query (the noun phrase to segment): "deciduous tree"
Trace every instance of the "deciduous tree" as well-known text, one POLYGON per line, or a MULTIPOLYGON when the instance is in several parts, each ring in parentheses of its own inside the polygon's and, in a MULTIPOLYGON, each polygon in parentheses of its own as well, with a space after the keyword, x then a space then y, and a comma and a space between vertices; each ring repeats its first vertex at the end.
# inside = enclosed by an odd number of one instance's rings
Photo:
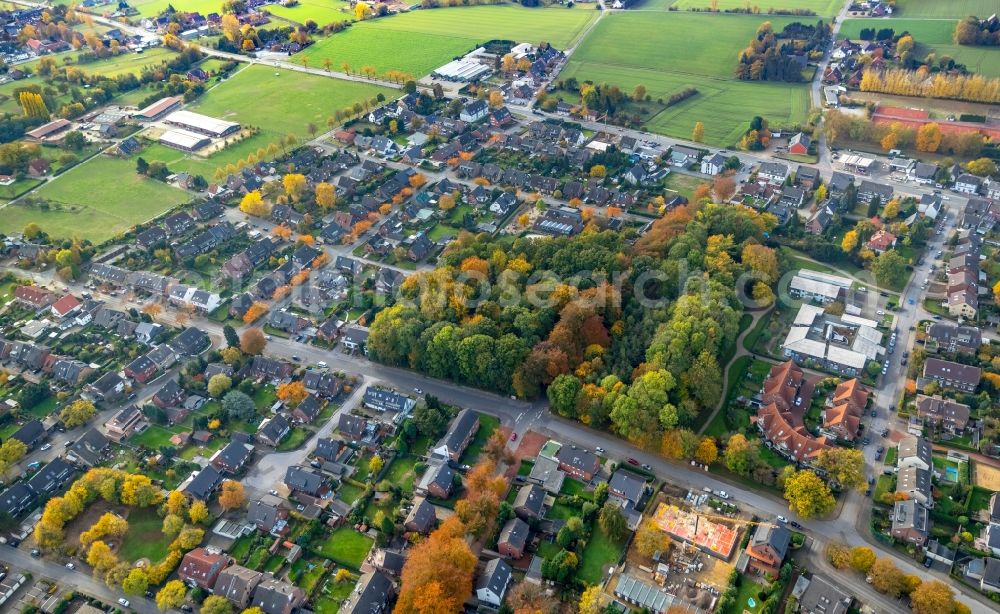
POLYGON ((209 511, 205 502, 196 499, 193 504, 192 504, 188 513, 190 521, 195 524, 200 524, 205 522, 209 517, 209 511))
POLYGON ((615 541, 619 541, 624 538, 628 530, 627 522, 621 509, 617 504, 608 501, 601 508, 598 519, 601 530, 610 538, 615 541))
POLYGON ((281 384, 277 387, 276 394, 277 398, 283 401, 290 406, 294 407, 301 403, 309 394, 301 380, 281 384))
POLYGON ((122 588, 125 593, 129 595, 143 595, 149 586, 149 579, 146 570, 141 568, 134 568, 128 574, 122 583, 122 588))
POLYGON ((863 454, 860 450, 836 447, 827 447, 821 451, 818 461, 819 467, 825 470, 830 478, 845 488, 852 488, 863 489, 866 484, 865 461, 863 454))
POLYGON ((256 412, 256 407, 254 401, 246 394, 238 390, 232 390, 227 393, 223 399, 222 404, 223 409, 231 420, 242 421, 248 420, 254 416, 256 412))
POLYGON ((647 557, 652 557, 657 551, 666 554, 671 542, 668 534, 661 529, 652 519, 647 518, 639 525, 634 539, 636 547, 641 554, 647 557))
POLYGON ((210 395, 217 398, 221 397, 224 394, 232 387, 232 382, 231 378, 223 373, 217 373, 210 378, 207 386, 207 390, 210 395))
POLYGON ((216 595, 211 595, 206 598, 201 607, 200 612, 202 614, 233 614, 233 608, 229 601, 224 597, 216 595))
POLYGON ((260 328, 249 328, 242 333, 240 341, 240 349, 245 354, 253 356, 261 354, 266 346, 267 342, 265 336, 260 328))
POLYGON ((218 500, 221 507, 225 510, 239 509, 246 503, 246 497, 243 486, 240 482, 233 480, 225 480, 222 484, 218 500))
POLYGON ((697 143, 702 142, 704 137, 704 126, 702 122, 698 120, 694 126, 691 137, 691 140, 697 143))
POLYGON ((851 567, 862 573, 867 573, 875 562, 877 558, 875 554, 870 548, 862 546, 858 546, 851 549, 850 560, 851 567))
POLYGON ((156 595, 156 601, 157 607, 161 610, 168 610, 176 608, 183 604, 187 590, 187 586, 182 582, 178 580, 172 580, 165 584, 156 595))
MULTIPOLYGON (((872 586, 877 590, 893 598, 898 597, 902 592, 904 585, 904 575, 890 558, 883 558, 875 561, 868 570, 868 574, 872 580, 872 586)), ((938 612, 945 611, 950 610, 939 610, 938 612)))
POLYGON ((270 214, 270 205, 265 202, 259 189, 246 193, 241 200, 239 208, 244 213, 259 217, 265 217, 270 214))
POLYGON ((804 518, 810 518, 828 513, 835 507, 836 502, 827 484, 812 471, 807 469, 798 472, 786 480, 784 496, 789 503, 790 509, 804 518))
POLYGON ((705 465, 711 465, 718 459, 718 449, 714 438, 710 437, 703 437, 698 446, 695 452, 695 460, 705 465))

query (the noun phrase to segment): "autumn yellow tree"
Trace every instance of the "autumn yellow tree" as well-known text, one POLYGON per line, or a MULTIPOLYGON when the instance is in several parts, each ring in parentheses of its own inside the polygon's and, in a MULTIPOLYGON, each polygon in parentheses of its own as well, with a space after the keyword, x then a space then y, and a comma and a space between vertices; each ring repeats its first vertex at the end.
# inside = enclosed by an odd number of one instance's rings
POLYGON ((933 153, 937 151, 942 141, 942 133, 940 127, 937 123, 929 123, 923 125, 918 128, 916 138, 916 148, 920 151, 933 153))
POLYGON ((225 510, 239 509, 246 503, 246 497, 243 486, 240 482, 233 480, 225 480, 222 485, 218 499, 219 505, 225 510))
POLYGON ((337 198, 335 189, 331 184, 324 182, 316 183, 315 192, 315 199, 318 206, 324 209, 330 209, 336 206, 337 202, 337 198))
POLYGON ((281 384, 277 388, 276 393, 276 397, 292 407, 297 406, 302 400, 306 398, 309 394, 301 380, 281 384))
POLYGON ((299 202, 307 183, 306 177, 302 174, 296 173, 291 173, 283 175, 282 182, 286 194, 295 202, 299 202))
POLYGON ((239 208, 244 213, 259 217, 264 217, 270 214, 270 205, 265 202, 259 189, 246 193, 241 200, 239 208))
POLYGON ((710 437, 703 437, 698 446, 695 452, 694 459, 705 465, 711 465, 718 459, 718 449, 714 438, 710 437))
POLYGON ((699 121, 695 123, 692 133, 691 138, 693 142, 699 143, 703 141, 704 135, 704 127, 703 122, 699 121))

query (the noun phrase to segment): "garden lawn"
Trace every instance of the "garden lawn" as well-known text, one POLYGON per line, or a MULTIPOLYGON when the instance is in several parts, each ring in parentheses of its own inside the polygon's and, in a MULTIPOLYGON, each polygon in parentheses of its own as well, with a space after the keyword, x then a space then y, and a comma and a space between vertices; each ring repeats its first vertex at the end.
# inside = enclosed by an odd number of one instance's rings
POLYGON ((9 185, 0 186, 0 200, 7 201, 11 200, 24 193, 41 184, 41 180, 25 178, 20 179, 9 185))
POLYGON ((957 20, 966 16, 975 15, 985 19, 995 12, 997 8, 995 0, 898 0, 895 8, 899 17, 906 18, 918 17, 933 18, 953 18, 957 20))
POLYGON ((525 8, 515 5, 497 5, 416 11, 356 24, 345 31, 333 35, 312 45, 300 54, 308 58, 311 65, 320 66, 324 59, 331 59, 335 70, 341 70, 341 63, 348 62, 354 71, 365 65, 372 65, 381 75, 389 70, 399 70, 420 77, 492 39, 505 39, 536 44, 547 41, 559 49, 570 47, 597 15, 596 10, 555 8, 525 8))
POLYGON ((310 429, 302 426, 294 426, 291 430, 289 434, 279 445, 277 449, 278 452, 293 450, 299 448, 315 432, 310 429))
POLYGON ((266 10, 273 15, 299 24, 305 24, 306 21, 311 20, 321 27, 331 23, 343 22, 354 19, 350 3, 346 2, 323 0, 302 0, 296 5, 288 7, 277 4, 267 5, 266 10))
POLYGON ((33 195, 50 203, 48 208, 25 204, 23 200, 4 207, 0 219, 0 232, 18 232, 31 222, 38 223, 44 231, 55 237, 88 239, 96 243, 102 242, 189 200, 190 196, 182 190, 137 174, 131 161, 99 156, 77 166, 40 187, 33 195))
POLYGON ((146 508, 134 508, 129 511, 128 519, 129 528, 119 550, 119 554, 122 559, 133 562, 143 558, 149 559, 152 563, 156 563, 166 556, 171 539, 161 532, 162 520, 157 514, 155 506, 146 508))
POLYGON ((758 596, 763 587, 759 584, 750 580, 746 577, 742 577, 740 585, 734 602, 724 614, 739 614, 748 612, 755 614, 761 610, 762 603, 758 596), (751 607, 747 604, 750 598, 755 599, 755 606, 751 607))
POLYGON ((374 542, 372 539, 356 531, 352 527, 342 526, 334 531, 327 539, 319 544, 316 548, 317 553, 337 563, 354 569, 358 569, 370 550, 374 542))
POLYGON ((350 595, 356 584, 356 579, 353 578, 349 581, 344 581, 339 584, 335 583, 332 579, 328 579, 326 583, 323 587, 319 596, 314 599, 313 606, 313 610, 318 614, 337 614, 342 604, 350 595))
POLYGON ((595 522, 595 527, 585 549, 582 554, 582 559, 577 570, 577 578, 591 585, 600 584, 606 569, 616 563, 624 550, 625 542, 614 542, 598 528, 595 522))
POLYGON ((348 504, 352 504, 361 496, 363 489, 357 486, 343 482, 337 490, 337 496, 343 501, 348 504))
MULTIPOLYGON (((838 0, 775 0, 766 5, 766 9, 761 5, 761 10, 792 10, 799 9, 810 10, 821 16, 831 16, 837 14, 843 3, 838 0)), ((677 0, 670 5, 682 10, 695 9, 708 9, 712 4, 707 0, 677 0)), ((717 9, 723 11, 730 9, 744 9, 747 5, 746 0, 716 0, 717 9)), ((646 3, 640 5, 640 8, 646 8, 646 3)))
POLYGON ((879 28, 892 27, 897 35, 907 32, 911 34, 916 42, 915 57, 923 58, 933 52, 937 57, 950 56, 958 63, 966 65, 968 71, 991 77, 1000 77, 1000 47, 974 46, 956 45, 953 38, 956 22, 952 20, 925 20, 904 18, 888 21, 881 19, 848 19, 843 24, 839 35, 850 38, 858 38, 861 28, 879 28))
POLYGON ((398 486, 405 492, 411 491, 416 477, 414 467, 417 461, 416 457, 400 457, 394 459, 385 473, 383 479, 393 484, 398 486))
POLYGON ((560 76, 616 85, 628 93, 641 83, 653 99, 664 98, 690 87, 698 88, 698 94, 659 113, 646 121, 646 128, 652 131, 688 139, 696 122, 704 122, 706 144, 728 146, 738 141, 754 114, 766 117, 773 126, 805 120, 809 105, 808 83, 794 84, 738 81, 733 76, 739 51, 745 47, 763 21, 771 21, 777 31, 796 18, 686 13, 653 13, 640 11, 614 14, 604 18, 584 40, 560 76), (621 40, 630 40, 630 45, 620 45, 621 40))

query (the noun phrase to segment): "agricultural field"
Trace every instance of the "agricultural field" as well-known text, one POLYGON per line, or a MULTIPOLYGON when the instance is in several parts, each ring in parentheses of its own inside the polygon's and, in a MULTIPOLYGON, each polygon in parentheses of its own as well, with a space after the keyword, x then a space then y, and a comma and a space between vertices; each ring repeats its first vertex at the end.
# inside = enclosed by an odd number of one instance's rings
POLYGON ((321 27, 331 23, 353 20, 353 16, 350 3, 337 0, 301 0, 296 6, 286 7, 279 4, 273 4, 265 7, 268 12, 277 17, 299 24, 304 24, 310 19, 321 27))
POLYGON ((932 52, 939 57, 947 55, 954 58, 956 62, 966 65, 968 71, 990 77, 1000 77, 1000 47, 970 46, 958 45, 954 43, 953 36, 955 28, 955 21, 938 19, 926 20, 901 18, 888 21, 881 19, 846 19, 840 30, 840 37, 857 38, 863 28, 879 28, 892 27, 897 35, 906 32, 910 33, 916 42, 916 57, 922 59, 932 52))
MULTIPOLYGON (((559 77, 618 85, 623 91, 630 92, 637 84, 643 84, 653 99, 663 98, 689 87, 698 88, 697 95, 657 114, 646 122, 646 129, 676 137, 689 138, 694 125, 698 120, 704 123, 706 144, 731 146, 744 131, 750 118, 755 115, 765 116, 774 126, 804 120, 809 108, 808 84, 741 82, 733 77, 738 50, 743 49, 765 18, 758 16, 708 15, 703 14, 630 12, 612 15, 601 21, 587 37, 559 77), (625 46, 618 44, 622 40, 631 40, 632 44, 625 46)), ((796 19, 789 17, 766 18, 778 29, 796 19)))
POLYGON ((574 8, 529 9, 513 5, 499 5, 418 11, 356 24, 347 30, 319 41, 297 56, 307 57, 310 65, 319 66, 326 59, 330 59, 337 71, 345 61, 355 70, 364 65, 372 65, 380 74, 390 70, 401 70, 419 77, 491 39, 506 39, 532 43, 548 42, 561 50, 571 46, 598 15, 594 9, 574 8))
POLYGON ((213 12, 221 12, 222 0, 182 0, 178 1, 174 0, 135 0, 129 3, 140 12, 140 17, 155 17, 172 5, 178 10, 194 12, 200 12, 203 16, 213 12))
POLYGON ((997 11, 996 0, 897 0, 896 7, 899 16, 905 18, 950 18, 959 19, 971 15, 975 15, 985 19, 997 11))
POLYGON ((4 207, 0 216, 0 232, 19 232, 30 222, 38 223, 45 231, 56 237, 77 237, 97 242, 104 241, 140 222, 150 219, 173 207, 190 200, 190 196, 184 191, 160 182, 143 178, 135 173, 134 162, 99 156, 76 167, 53 179, 32 194, 48 202, 47 208, 21 201, 4 207))
POLYGON ((148 161, 157 160, 165 162, 171 170, 203 174, 210 182, 216 169, 247 156, 288 134, 293 134, 301 139, 308 136, 308 124, 313 123, 319 130, 327 131, 327 120, 335 109, 341 109, 359 101, 370 100, 380 93, 390 96, 393 92, 373 85, 257 66, 248 66, 209 91, 187 108, 195 112, 239 122, 245 126, 260 127, 259 133, 207 158, 182 152, 157 144, 151 145, 138 154, 148 161), (288 94, 294 88, 294 97, 288 94))
MULTIPOLYGON (((832 16, 838 13, 843 4, 840 0, 776 0, 766 3, 759 3, 762 12, 769 10, 794 10, 798 9, 809 10, 820 16, 832 16)), ((667 4, 663 5, 664 9, 673 6, 680 10, 699 9, 708 9, 712 4, 707 0, 677 0, 672 2, 668 0, 667 4)), ((716 0, 717 8, 721 11, 745 8, 748 4, 746 0, 716 0)), ((641 4, 639 8, 645 8, 649 5, 659 6, 663 3, 656 0, 641 4)))

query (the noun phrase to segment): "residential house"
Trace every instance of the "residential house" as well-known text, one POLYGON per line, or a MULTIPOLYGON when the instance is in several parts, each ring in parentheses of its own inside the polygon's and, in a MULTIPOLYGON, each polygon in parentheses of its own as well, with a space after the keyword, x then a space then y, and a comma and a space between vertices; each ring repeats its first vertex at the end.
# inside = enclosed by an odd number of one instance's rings
MULTIPOLYGON (((824 577, 814 574, 808 581, 807 585, 798 600, 798 613, 803 614, 848 614, 854 602, 853 596, 848 592, 833 584, 824 577)), ((800 576, 800 581, 805 580, 804 576, 800 576)))
POLYGON ((27 480, 26 485, 40 498, 44 499, 55 494, 63 488, 75 473, 75 468, 63 459, 57 457, 40 469, 37 473, 27 480))
POLYGON ((489 113, 489 107, 485 100, 475 100, 464 107, 460 112, 459 119, 462 121, 472 123, 480 120, 486 117, 489 113))
POLYGON ((831 178, 827 183, 828 193, 831 196, 842 196, 848 189, 854 185, 854 175, 837 171, 833 171, 831 178))
POLYGON ((922 162, 918 162, 908 170, 908 179, 921 185, 929 185, 935 183, 937 174, 940 168, 936 165, 922 162))
POLYGON ((698 162, 703 152, 698 149, 679 145, 675 145, 670 150, 670 161, 673 166, 686 167, 698 162))
POLYGON ((720 153, 716 153, 709 157, 703 158, 701 161, 700 173, 704 174, 714 176, 722 173, 725 169, 727 158, 720 153))
POLYGON ((466 408, 461 410, 450 426, 444 437, 438 442, 435 451, 457 462, 473 439, 480 426, 479 415, 473 410, 466 408))
POLYGON ((105 427, 108 437, 114 442, 119 443, 134 433, 143 429, 148 425, 140 409, 134 405, 129 405, 118 412, 110 420, 105 423, 105 427))
POLYGON ((808 192, 815 190, 819 186, 821 178, 819 170, 812 167, 803 166, 799 166, 795 174, 795 185, 808 192))
POLYGON ((104 458, 106 452, 110 445, 108 440, 97 428, 90 428, 70 446, 66 456, 68 460, 82 466, 89 468, 97 466, 104 458))
POLYGON ((928 509, 914 500, 903 500, 895 503, 892 513, 891 535, 896 539, 914 545, 921 546, 927 541, 931 523, 928 509))
POLYGON ((884 229, 878 229, 864 245, 869 249, 877 254, 881 254, 895 247, 897 237, 892 233, 884 229))
POLYGON ((255 380, 262 381, 281 382, 290 378, 295 369, 293 364, 282 361, 261 356, 256 356, 253 361, 247 374, 251 378, 255 380))
POLYGON ((498 607, 502 604, 507 588, 512 580, 512 568, 501 559, 496 558, 489 561, 480 575, 476 587, 476 596, 478 600, 491 606, 498 607))
POLYGON ((213 594, 224 597, 240 609, 248 607, 252 594, 263 577, 263 573, 238 565, 233 565, 221 571, 214 587, 213 594))
POLYGON ((14 432, 9 438, 19 441, 24 444, 29 452, 44 441, 49 436, 41 421, 37 419, 33 419, 28 421, 14 432))
POLYGON ((88 386, 87 393, 92 399, 98 402, 112 402, 121 397, 125 390, 126 386, 125 381, 115 371, 109 371, 88 386))
POLYGON ((930 470, 921 469, 914 466, 908 466, 897 469, 897 478, 896 493, 903 493, 911 500, 916 501, 926 507, 933 507, 934 503, 932 496, 932 474, 930 470))
POLYGON ((14 301, 30 309, 40 311, 49 307, 55 300, 54 294, 44 289, 34 286, 21 285, 16 288, 14 292, 14 301))
POLYGON ((57 318, 63 319, 77 312, 80 308, 82 304, 77 298, 72 295, 68 294, 53 303, 50 308, 50 312, 57 318))
POLYGON ((861 418, 867 405, 869 393, 861 384, 859 379, 855 378, 839 384, 824 410, 823 419, 823 430, 829 433, 834 437, 847 441, 854 441, 858 434, 861 418))
POLYGON ((880 202, 884 205, 893 197, 893 189, 890 185, 867 180, 863 180, 858 188, 857 195, 859 201, 867 204, 872 202, 874 198, 878 197, 880 202))
POLYGON ((287 520, 289 512, 280 502, 281 500, 267 494, 264 498, 251 501, 247 508, 247 522, 253 525, 258 531, 278 537, 284 536, 289 530, 287 520))
POLYGON ((336 397, 342 391, 342 383, 341 379, 325 371, 307 370, 303 375, 302 381, 305 388, 320 397, 328 399, 336 397))
POLYGON ((987 594, 993 594, 1000 593, 1000 559, 989 557, 971 559, 966 565, 964 573, 967 580, 972 582, 981 591, 987 594))
POLYGON ((897 453, 897 468, 902 469, 910 466, 925 470, 929 470, 933 467, 932 456, 932 446, 926 439, 912 435, 902 437, 898 444, 897 453))
POLYGON ((183 405, 187 395, 183 388, 182 389, 176 380, 170 380, 154 394, 152 401, 154 405, 162 409, 178 407, 183 405))
POLYGON ((253 446, 249 444, 234 441, 230 441, 226 446, 215 452, 208 462, 221 472, 231 475, 239 473, 253 455, 253 446))
POLYGON ((211 340, 206 332, 193 326, 189 326, 169 342, 169 346, 180 356, 193 356, 198 354, 211 345, 211 340))
POLYGON ((929 396, 918 393, 916 403, 918 417, 957 435, 963 434, 969 423, 970 411, 970 406, 951 400, 943 398, 939 395, 929 396))
POLYGON ((811 142, 810 136, 802 132, 799 132, 789 139, 788 153, 798 155, 807 155, 811 142))
POLYGON ((266 445, 276 448, 291 430, 287 419, 281 413, 263 420, 257 429, 257 440, 266 445))
POLYGON ((936 358, 927 358, 924 364, 923 373, 923 378, 936 383, 940 386, 959 390, 970 393, 975 392, 981 380, 981 368, 936 358))
POLYGON ((789 170, 788 166, 782 163, 774 162, 762 162, 757 173, 758 180, 763 180, 773 185, 780 185, 785 182, 789 175, 789 170))
POLYGON ((783 523, 767 524, 761 524, 757 525, 744 551, 746 563, 744 570, 757 575, 766 575, 776 579, 779 575, 781 566, 788 551, 791 543, 791 533, 783 523))
POLYGON ((250 606, 259 608, 266 614, 290 614, 304 604, 307 596, 302 589, 290 583, 277 579, 271 574, 266 574, 261 579, 253 593, 250 606))
POLYGON ((515 499, 513 504, 513 508, 515 515, 523 520, 527 521, 543 517, 544 511, 545 491, 536 485, 532 484, 526 484, 521 486, 515 499))
POLYGON ((389 577, 378 571, 372 571, 362 575, 354 589, 341 605, 339 614, 388 614, 391 610, 392 602, 395 596, 395 585, 389 577))
POLYGON ((559 463, 559 469, 567 474, 582 480, 588 482, 594 478, 600 468, 600 459, 594 454, 574 446, 562 446, 556 456, 559 463))
POLYGON ((213 466, 209 465, 201 470, 194 473, 177 489, 195 499, 208 503, 223 481, 223 476, 213 466))
POLYGON ((515 517, 508 520, 501 532, 497 544, 497 550, 502 556, 513 559, 520 559, 524 554, 528 543, 528 539, 530 532, 530 528, 528 524, 519 518, 515 517))
POLYGON ((953 189, 957 192, 970 195, 975 195, 979 194, 982 188, 983 184, 982 178, 966 173, 960 175, 955 179, 953 189))
POLYGON ((320 497, 329 492, 329 486, 322 475, 313 471, 306 467, 298 466, 291 466, 286 469, 284 480, 285 485, 292 491, 296 493, 302 493, 314 497, 320 497))
POLYGON ((403 524, 405 530, 423 535, 427 535, 433 530, 437 523, 436 508, 424 498, 418 497, 415 501, 403 524))
POLYGON ((416 494, 422 496, 431 496, 440 499, 446 499, 450 497, 453 488, 456 475, 447 462, 442 459, 432 459, 427 469, 421 477, 415 487, 416 494))
POLYGON ((212 591, 222 570, 232 563, 232 559, 227 555, 214 548, 199 547, 186 553, 177 571, 179 579, 193 587, 198 587, 204 590, 212 591))
POLYGON ((969 354, 973 355, 977 353, 982 343, 982 334, 979 328, 967 326, 960 326, 939 322, 932 322, 925 329, 927 339, 925 346, 928 351, 948 352, 969 354))
POLYGON ((12 518, 16 518, 34 506, 37 500, 37 495, 27 486, 25 482, 17 482, 0 493, 0 513, 6 514, 12 518))
MULTIPOLYGON (((342 339, 342 343, 346 349, 353 351, 363 348, 369 335, 369 330, 355 326, 351 326, 347 328, 342 339)), ((367 398, 367 391, 366 392, 366 400, 367 398)))
POLYGON ((829 204, 821 204, 806 222, 805 227, 806 231, 814 235, 818 236, 823 234, 829 226, 833 219, 834 213, 829 204))
POLYGON ((307 424, 313 422, 318 416, 325 404, 316 396, 312 394, 308 394, 293 410, 291 414, 292 420, 300 424, 307 424))
POLYGON ((395 577, 399 577, 406 562, 406 556, 401 552, 384 548, 378 548, 372 558, 372 565, 379 571, 395 577))
POLYGON ((332 462, 336 461, 340 453, 341 447, 341 443, 337 440, 326 437, 317 438, 317 443, 313 454, 318 458, 327 461, 332 462))
POLYGON ((399 413, 408 414, 416 406, 416 401, 409 397, 392 390, 386 388, 368 387, 363 398, 363 405, 368 408, 381 412, 388 411, 399 413))
POLYGON ((126 366, 124 372, 127 377, 141 384, 147 383, 155 376, 158 370, 158 366, 146 356, 140 356, 126 366))
POLYGON ((628 470, 619 468, 612 476, 608 483, 610 495, 617 499, 623 509, 637 509, 639 504, 645 496, 647 488, 646 481, 642 479, 636 474, 628 470))

